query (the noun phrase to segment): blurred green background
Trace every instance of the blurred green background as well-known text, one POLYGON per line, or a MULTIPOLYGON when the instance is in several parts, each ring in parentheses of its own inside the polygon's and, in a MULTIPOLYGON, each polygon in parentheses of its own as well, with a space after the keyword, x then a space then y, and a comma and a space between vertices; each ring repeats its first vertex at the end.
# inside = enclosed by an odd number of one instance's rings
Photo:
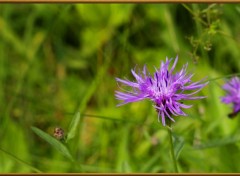
POLYGON ((144 101, 116 107, 119 102, 114 98, 114 91, 119 89, 115 81, 115 77, 133 79, 130 70, 135 67, 142 68, 145 63, 152 73, 166 57, 175 58, 178 54, 179 58, 176 70, 181 69, 182 65, 188 62, 188 70, 195 73, 194 81, 207 77, 210 81, 208 86, 203 89, 198 95, 206 95, 207 99, 189 102, 194 108, 183 110, 190 116, 186 117, 175 117, 176 121, 173 126, 176 144, 180 152, 178 159, 179 172, 240 172, 240 145, 239 117, 230 120, 227 115, 232 112, 231 107, 221 103, 219 98, 225 94, 221 87, 228 75, 238 73, 240 69, 240 22, 240 4, 0 4, 0 11, 0 159, 0 173, 20 172, 54 172, 173 172, 173 167, 169 152, 169 141, 166 129, 157 120, 157 115, 150 101, 144 101), (81 114, 81 121, 78 127, 77 136, 66 145, 76 161, 69 160, 30 129, 32 125, 53 136, 54 127, 62 127, 66 133, 70 122, 74 115, 78 110, 81 114))

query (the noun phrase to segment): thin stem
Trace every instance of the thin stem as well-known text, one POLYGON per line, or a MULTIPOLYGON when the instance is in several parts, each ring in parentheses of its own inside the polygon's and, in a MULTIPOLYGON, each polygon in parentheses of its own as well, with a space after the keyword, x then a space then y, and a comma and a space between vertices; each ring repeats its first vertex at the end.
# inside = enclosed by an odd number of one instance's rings
POLYGON ((31 170, 36 172, 37 173, 43 173, 43 172, 36 168, 24 161, 10 153, 6 151, 1 148, 0 147, 0 151, 7 155, 9 157, 22 164, 26 166, 31 169, 31 170))
POLYGON ((172 137, 172 133, 171 122, 168 127, 167 125, 168 131, 170 142, 171 155, 174 166, 174 169, 176 173, 178 173, 177 162, 174 152, 174 149, 172 137))

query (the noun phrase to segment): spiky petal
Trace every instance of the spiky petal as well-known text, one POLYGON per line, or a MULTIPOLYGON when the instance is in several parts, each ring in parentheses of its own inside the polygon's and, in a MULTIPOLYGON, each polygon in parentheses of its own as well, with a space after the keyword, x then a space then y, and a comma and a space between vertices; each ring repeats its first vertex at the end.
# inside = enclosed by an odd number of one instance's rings
POLYGON ((228 104, 232 103, 233 105, 233 113, 238 113, 240 110, 240 80, 239 78, 235 76, 236 77, 231 78, 229 81, 224 84, 222 88, 226 91, 226 96, 222 97, 222 102, 226 104, 228 104))
POLYGON ((173 66, 169 68, 172 59, 166 58, 166 62, 162 61, 159 69, 156 70, 152 77, 147 70, 145 65, 142 72, 137 74, 134 70, 131 70, 134 77, 137 80, 134 82, 127 80, 116 78, 116 81, 128 87, 133 89, 130 91, 123 91, 125 92, 117 91, 115 93, 116 99, 123 101, 117 105, 120 106, 129 103, 139 101, 146 99, 150 99, 154 104, 154 106, 158 113, 158 119, 165 126, 166 122, 166 118, 171 119, 169 120, 174 121, 173 116, 180 116, 178 115, 187 116, 182 110, 182 108, 190 108, 192 105, 186 105, 182 103, 181 104, 182 100, 192 100, 206 98, 203 96, 192 96, 199 91, 209 83, 207 82, 203 83, 203 81, 193 82, 191 80, 193 74, 187 74, 187 64, 183 66, 181 70, 175 74, 173 73, 178 60, 178 56, 174 61, 173 66), (185 93, 185 91, 189 91, 196 90, 191 93, 185 93))

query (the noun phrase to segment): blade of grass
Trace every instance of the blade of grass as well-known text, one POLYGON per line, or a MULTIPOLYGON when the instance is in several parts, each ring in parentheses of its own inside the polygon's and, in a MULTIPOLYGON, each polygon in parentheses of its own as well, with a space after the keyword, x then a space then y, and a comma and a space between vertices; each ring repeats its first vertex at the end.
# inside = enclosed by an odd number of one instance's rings
POLYGON ((240 136, 233 136, 235 137, 229 136, 231 137, 227 137, 222 139, 217 139, 207 142, 206 143, 194 146, 195 149, 206 149, 210 148, 219 147, 229 144, 236 143, 240 141, 240 136))
POLYGON ((38 169, 32 166, 26 162, 22 160, 10 153, 0 148, 0 151, 7 155, 9 157, 22 164, 26 166, 35 172, 40 173, 41 173, 43 172, 38 169))
MULTIPOLYGON (((85 110, 87 106, 87 104, 96 91, 100 83, 102 83, 102 78, 103 80, 105 73, 106 75, 107 70, 109 67, 111 60, 111 56, 110 58, 111 52, 112 51, 108 51, 110 52, 108 56, 106 56, 106 59, 104 63, 99 69, 98 74, 96 74, 96 76, 93 80, 91 84, 87 90, 86 91, 85 95, 81 98, 78 98, 82 101, 79 101, 76 107, 77 109, 76 108, 75 112, 80 111, 78 112, 84 113, 85 110)), ((73 143, 74 147, 72 150, 75 155, 77 155, 78 148, 80 140, 76 140, 74 144, 73 143)), ((103 56, 102 50, 99 55, 103 56)), ((80 138, 80 134, 79 135, 78 133, 77 138, 80 138)), ((80 131, 82 127, 82 125, 81 124, 80 127, 80 131)), ((82 121, 83 119, 83 118, 79 120, 82 121)), ((82 124, 84 123, 79 122, 82 124)))
POLYGON ((67 136, 66 141, 67 142, 71 139, 75 137, 78 125, 80 121, 80 112, 77 112, 74 116, 71 122, 69 127, 69 131, 67 136))
POLYGON ((131 172, 131 168, 129 164, 129 160, 128 145, 129 131, 130 127, 129 125, 125 125, 123 129, 122 127, 122 131, 121 133, 122 135, 120 140, 119 141, 118 146, 117 163, 116 167, 118 172, 131 172))

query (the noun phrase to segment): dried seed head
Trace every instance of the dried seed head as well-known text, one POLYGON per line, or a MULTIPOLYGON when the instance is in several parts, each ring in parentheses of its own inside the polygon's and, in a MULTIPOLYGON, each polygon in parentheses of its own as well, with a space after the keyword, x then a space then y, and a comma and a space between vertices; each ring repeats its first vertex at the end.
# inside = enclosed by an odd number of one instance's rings
POLYGON ((59 140, 65 139, 64 138, 64 130, 62 128, 58 127, 57 126, 54 130, 54 137, 58 139, 59 140))

